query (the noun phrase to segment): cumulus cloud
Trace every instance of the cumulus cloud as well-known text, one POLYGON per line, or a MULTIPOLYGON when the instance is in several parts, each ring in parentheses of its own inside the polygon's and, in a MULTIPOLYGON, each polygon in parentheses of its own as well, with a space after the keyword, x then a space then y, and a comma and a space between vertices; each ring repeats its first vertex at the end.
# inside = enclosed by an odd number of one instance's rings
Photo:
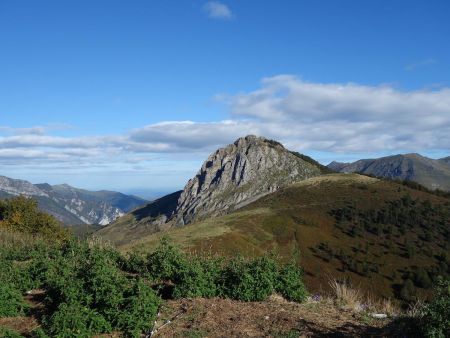
POLYGON ((433 90, 401 90, 391 86, 370 86, 351 83, 317 83, 305 81, 289 74, 262 79, 259 89, 235 95, 221 95, 218 100, 226 105, 230 112, 227 120, 206 122, 184 121, 166 121, 139 127, 121 135, 65 137, 53 135, 47 128, 37 127, 11 130, 6 127, 0 128, 0 164, 43 163, 64 163, 74 165, 84 165, 101 166, 114 163, 145 163, 156 155, 171 157, 170 160, 194 157, 200 160, 218 147, 231 143, 237 138, 249 134, 261 135, 281 141, 290 149, 306 152, 316 151, 339 154, 358 153, 394 153, 410 151, 427 152, 450 149, 450 87, 433 90))
POLYGON ((218 19, 223 19, 227 20, 231 19, 235 16, 234 15, 228 6, 218 1, 210 1, 206 3, 205 3, 203 7, 203 9, 209 18, 218 19))

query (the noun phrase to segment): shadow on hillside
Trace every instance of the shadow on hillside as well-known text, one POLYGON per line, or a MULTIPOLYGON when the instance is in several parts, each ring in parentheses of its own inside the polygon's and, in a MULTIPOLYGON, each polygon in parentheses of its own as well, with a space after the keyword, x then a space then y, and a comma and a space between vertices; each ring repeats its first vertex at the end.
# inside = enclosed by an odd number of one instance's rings
POLYGON ((302 323, 299 325, 305 325, 308 333, 313 335, 311 337, 326 337, 339 338, 362 337, 381 337, 416 338, 420 337, 416 326, 412 320, 410 319, 399 318, 388 323, 384 326, 379 327, 369 326, 362 326, 352 323, 346 323, 332 332, 323 332, 325 331, 314 327, 314 324, 310 323, 302 323))
POLYGON ((160 215, 164 215, 169 218, 175 210, 177 205, 178 199, 182 191, 177 191, 177 192, 167 195, 156 200, 152 202, 141 208, 135 210, 130 213, 135 216, 136 220, 139 221, 147 217, 154 218, 160 215))

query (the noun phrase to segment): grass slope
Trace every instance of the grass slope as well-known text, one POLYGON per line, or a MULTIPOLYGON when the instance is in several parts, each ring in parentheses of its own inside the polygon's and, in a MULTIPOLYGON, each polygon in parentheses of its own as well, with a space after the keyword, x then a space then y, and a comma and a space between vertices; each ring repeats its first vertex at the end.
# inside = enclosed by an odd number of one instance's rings
POLYGON ((126 245, 127 243, 134 242, 147 235, 169 227, 172 224, 165 224, 161 221, 161 225, 157 224, 151 224, 151 222, 159 217, 169 217, 176 208, 178 199, 182 191, 178 191, 162 197, 140 208, 138 208, 114 221, 113 223, 99 230, 96 234, 118 245, 126 245))
MULTIPOLYGON (((418 270, 424 270, 428 277, 433 278, 432 272, 448 273, 450 200, 398 184, 356 174, 332 174, 306 180, 264 197, 234 213, 200 222, 181 228, 173 229, 150 236, 142 236, 135 241, 120 245, 122 250, 136 249, 146 251, 152 251, 162 235, 166 235, 187 250, 232 255, 239 253, 249 256, 255 256, 274 250, 287 258, 297 251, 301 252, 301 265, 305 268, 307 284, 312 291, 327 287, 329 276, 344 279, 350 279, 352 283, 372 292, 378 296, 398 296, 407 278, 416 281, 418 270), (414 210, 422 211, 422 203, 429 204, 435 213, 418 215, 413 226, 405 230, 395 224, 379 224, 369 231, 358 229, 368 215, 384 213, 405 196, 409 196, 414 204, 404 210, 408 215, 414 210), (348 220, 337 222, 336 212, 349 209, 358 211, 348 220), (358 230, 353 233, 352 226, 358 230)), ((410 293, 425 296, 429 293, 425 288, 418 287, 420 280, 410 293)))

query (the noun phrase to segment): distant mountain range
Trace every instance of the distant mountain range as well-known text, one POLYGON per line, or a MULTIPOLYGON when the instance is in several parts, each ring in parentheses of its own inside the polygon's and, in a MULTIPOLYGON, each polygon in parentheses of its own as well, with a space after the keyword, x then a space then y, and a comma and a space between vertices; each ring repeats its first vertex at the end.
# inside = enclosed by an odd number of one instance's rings
POLYGON ((379 177, 384 177, 388 178, 414 181, 428 188, 433 190, 437 189, 446 191, 450 191, 450 157, 448 157, 436 160, 425 157, 418 154, 401 154, 374 159, 364 159, 351 163, 332 162, 327 166, 332 170, 345 173, 353 172, 373 175, 379 177))
POLYGON ((37 200, 39 205, 40 209, 54 216, 66 225, 91 224, 107 225, 119 217, 141 205, 145 204, 147 201, 141 198, 111 191, 91 191, 75 188, 66 184, 56 185, 51 185, 46 183, 40 184, 33 184, 27 181, 0 176, 0 198, 7 198, 20 195, 31 197, 37 200))

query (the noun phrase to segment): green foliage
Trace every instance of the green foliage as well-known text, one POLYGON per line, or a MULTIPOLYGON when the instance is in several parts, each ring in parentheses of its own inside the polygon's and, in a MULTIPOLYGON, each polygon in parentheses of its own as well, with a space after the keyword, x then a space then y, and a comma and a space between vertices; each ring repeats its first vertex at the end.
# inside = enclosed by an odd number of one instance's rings
POLYGON ((0 226, 15 231, 29 233, 35 235, 39 234, 47 238, 58 240, 65 240, 70 237, 69 232, 63 228, 60 224, 54 217, 39 210, 37 202, 33 199, 21 196, 10 199, 0 200, 0 226))
POLYGON ((406 279, 403 283, 400 290, 399 297, 399 298, 408 303, 410 303, 416 300, 416 294, 413 282, 411 279, 406 279))
POLYGON ((301 302, 306 296, 301 270, 293 263, 282 265, 272 256, 265 256, 252 259, 239 258, 228 260, 206 257, 188 256, 164 239, 158 249, 145 260, 139 255, 122 256, 115 250, 84 241, 70 240, 57 245, 12 247, 0 246, 0 316, 12 316, 24 314, 26 306, 22 295, 24 291, 37 288, 45 290, 45 299, 46 311, 42 318, 42 328, 32 333, 34 337, 90 337, 94 335, 115 331, 121 332, 128 337, 139 337, 142 332, 150 330, 162 300, 153 289, 159 284, 169 284, 173 286, 172 297, 227 297, 247 301, 264 300, 274 292, 278 292, 288 299, 301 302))
POLYGON ((329 174, 336 173, 335 171, 323 165, 317 161, 306 155, 293 151, 291 151, 292 154, 309 163, 319 168, 322 175, 323 174, 329 174))
POLYGON ((251 259, 245 259, 240 257, 226 261, 212 258, 188 257, 180 250, 172 245, 165 237, 155 252, 148 256, 148 270, 152 279, 161 282, 169 282, 174 283, 173 298, 190 297, 210 297, 221 296, 246 301, 253 301, 264 300, 274 292, 278 292, 288 299, 296 301, 303 301, 307 294, 302 279, 302 271, 293 263, 282 266, 273 256, 264 256, 251 259))
POLYGON ((3 338, 23 338, 23 336, 19 333, 16 331, 5 328, 1 328, 0 326, 0 337, 3 338))
POLYGON ((11 284, 6 284, 0 283, 0 317, 10 317, 23 315, 25 310, 28 308, 27 304, 25 303, 22 295, 20 291, 11 284))
POLYGON ((173 295, 176 298, 191 297, 211 297, 218 296, 220 292, 219 280, 221 275, 221 263, 219 260, 195 258, 188 261, 183 265, 180 268, 173 278, 175 285, 173 295))
POLYGON ((45 322, 49 335, 63 338, 82 337, 91 337, 95 334, 111 331, 111 326, 105 318, 95 310, 76 302, 70 303, 61 303, 53 314, 45 322))
POLYGON ((148 263, 147 268, 151 276, 157 280, 170 280, 174 279, 177 274, 183 269, 185 269, 187 262, 186 258, 183 252, 178 248, 172 245, 166 237, 163 237, 156 251, 148 256, 148 263))
POLYGON ((146 274, 148 272, 147 267, 147 262, 144 256, 143 255, 138 253, 138 252, 133 251, 130 253, 125 257, 120 257, 119 260, 120 267, 125 271, 132 273, 146 274))
POLYGON ((303 277, 302 271, 295 262, 291 262, 280 269, 279 276, 279 281, 277 287, 277 291, 285 298, 289 300, 299 302, 303 302, 307 298, 308 294, 304 285, 302 277, 303 277))
POLYGON ((150 330, 153 324, 153 320, 160 304, 160 298, 155 293, 151 287, 142 280, 138 280, 131 289, 127 290, 124 294, 124 301, 118 319, 118 326, 127 336, 138 337, 145 330, 150 330))
POLYGON ((109 249, 94 247, 75 242, 69 242, 61 251, 61 255, 55 258, 55 262, 47 272, 47 279, 45 285, 47 292, 46 301, 49 309, 54 309, 54 313, 47 322, 48 331, 52 334, 71 332, 67 327, 73 327, 74 331, 95 333, 108 332, 112 329, 120 330, 131 336, 138 336, 141 331, 148 328, 149 323, 153 321, 156 315, 160 300, 151 287, 136 278, 128 278, 118 267, 117 253, 109 249), (71 320, 71 312, 77 309, 81 310, 79 316, 71 320), (65 307, 61 308, 64 303, 65 307))
POLYGON ((436 338, 441 338, 450 337, 450 279, 445 279, 439 278, 437 281, 435 291, 435 299, 425 307, 421 323, 422 332, 425 337, 436 338))
POLYGON ((432 286, 432 282, 427 271, 423 268, 418 268, 415 274, 415 279, 414 281, 417 286, 424 288, 429 288, 432 286))
POLYGON ((224 294, 230 298, 246 301, 258 301, 266 299, 269 296, 276 290, 278 273, 277 272, 277 265, 274 259, 267 257, 260 257, 252 260, 246 260, 239 258, 233 260, 224 268, 224 294))

